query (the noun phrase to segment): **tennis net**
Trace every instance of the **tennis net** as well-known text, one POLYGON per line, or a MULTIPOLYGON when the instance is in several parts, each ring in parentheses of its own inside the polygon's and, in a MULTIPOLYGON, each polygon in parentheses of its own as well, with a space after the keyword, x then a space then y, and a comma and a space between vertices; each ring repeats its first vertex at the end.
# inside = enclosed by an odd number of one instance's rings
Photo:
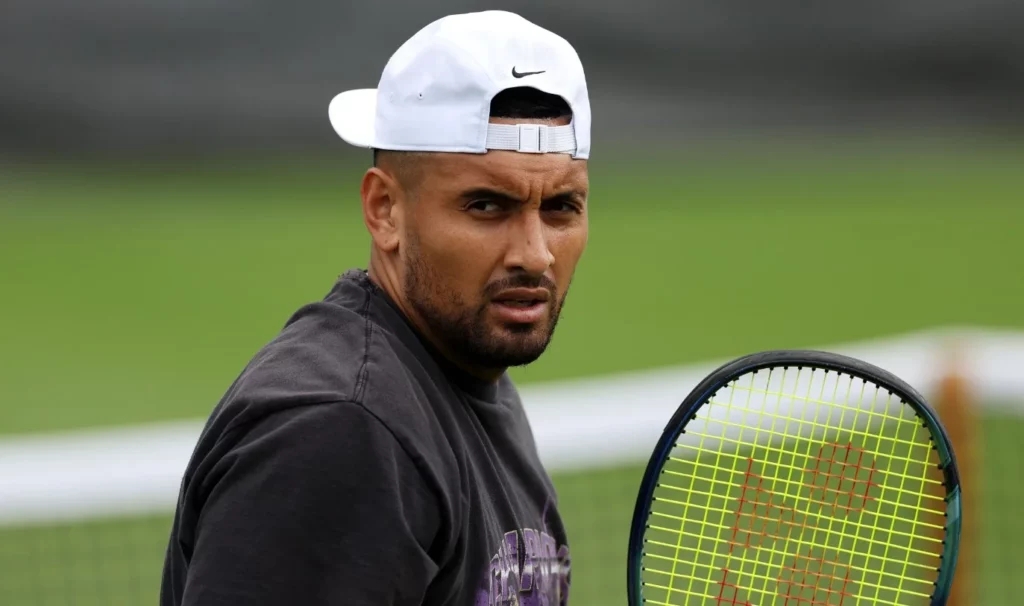
MULTIPOLYGON (((190 420, 142 427, 6 439, 0 443, 0 604, 7 606, 153 604, 157 599, 161 567, 180 476, 202 423, 190 420)), ((688 391, 721 360, 693 366, 521 388, 544 461, 553 473, 572 546, 572 604, 587 606, 620 606, 625 603, 626 547, 635 495, 646 458, 671 413, 688 391)), ((973 590, 970 604, 1000 606, 1014 602, 1024 588, 1015 568, 1024 560, 1016 547, 1024 544, 1024 523, 1015 511, 1024 498, 1017 467, 1024 454, 1024 334, 995 331, 955 331, 956 341, 965 346, 959 369, 968 385, 967 411, 976 421, 978 455, 964 474, 973 474, 976 494, 967 496, 965 507, 974 507, 980 524, 974 548, 958 569, 973 590)), ((888 369, 936 399, 946 376, 945 352, 953 332, 940 331, 826 349, 857 356, 888 369)))

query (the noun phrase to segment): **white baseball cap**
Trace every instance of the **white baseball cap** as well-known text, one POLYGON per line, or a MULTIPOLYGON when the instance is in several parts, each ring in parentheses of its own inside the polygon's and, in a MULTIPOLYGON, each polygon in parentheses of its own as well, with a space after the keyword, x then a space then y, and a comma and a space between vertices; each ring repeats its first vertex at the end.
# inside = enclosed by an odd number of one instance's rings
POLYGON ((494 10, 442 17, 417 32, 395 52, 385 66, 377 88, 352 90, 340 93, 330 102, 329 115, 333 128, 342 139, 353 146, 389 150, 482 153, 492 150, 507 150, 531 153, 566 153, 581 159, 589 158, 591 114, 583 66, 574 48, 563 38, 513 13, 494 10), (571 124, 561 126, 534 124, 495 124, 488 122, 492 97, 506 89, 525 86, 564 98, 572 111, 571 124))

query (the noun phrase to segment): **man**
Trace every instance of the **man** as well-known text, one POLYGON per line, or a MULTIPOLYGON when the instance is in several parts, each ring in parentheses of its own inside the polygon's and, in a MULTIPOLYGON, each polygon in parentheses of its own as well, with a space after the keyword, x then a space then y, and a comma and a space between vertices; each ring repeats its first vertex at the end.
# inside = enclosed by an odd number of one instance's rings
POLYGON ((586 246, 590 110, 583 68, 567 41, 511 13, 491 11, 446 17, 417 32, 388 61, 377 89, 343 92, 330 103, 330 120, 342 140, 374 150, 374 165, 361 180, 362 215, 372 240, 368 270, 343 273, 325 299, 298 309, 277 338, 259 351, 211 415, 184 476, 164 569, 162 606, 277 605, 566 605, 571 558, 552 483, 543 469, 520 401, 505 369, 537 360, 550 341, 576 266, 586 246))

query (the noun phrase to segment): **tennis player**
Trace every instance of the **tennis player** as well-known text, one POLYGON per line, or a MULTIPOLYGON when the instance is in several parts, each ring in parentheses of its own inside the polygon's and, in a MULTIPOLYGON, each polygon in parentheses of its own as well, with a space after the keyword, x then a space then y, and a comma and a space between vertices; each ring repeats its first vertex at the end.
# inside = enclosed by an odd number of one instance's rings
POLYGON ((372 240, 368 268, 343 272, 324 299, 299 308, 276 337, 257 353, 212 412, 184 475, 165 563, 161 597, 162 606, 430 606, 555 605, 568 603, 571 554, 553 486, 541 463, 524 409, 506 369, 536 361, 549 344, 588 237, 587 205, 591 115, 583 68, 575 50, 561 37, 506 11, 447 16, 423 28, 397 50, 385 67, 377 89, 342 92, 330 103, 329 118, 338 135, 347 143, 373 150, 374 162, 361 181, 362 216, 372 240))

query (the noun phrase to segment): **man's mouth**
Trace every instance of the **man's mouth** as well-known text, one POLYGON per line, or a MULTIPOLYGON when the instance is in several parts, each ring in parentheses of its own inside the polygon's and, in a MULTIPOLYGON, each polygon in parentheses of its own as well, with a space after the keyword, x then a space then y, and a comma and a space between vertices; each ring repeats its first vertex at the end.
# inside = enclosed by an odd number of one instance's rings
POLYGON ((527 307, 538 304, 547 302, 550 298, 550 294, 548 290, 540 288, 516 288, 503 291, 494 297, 495 302, 515 307, 527 307))
POLYGON ((497 301, 501 304, 511 307, 523 308, 530 307, 537 304, 542 303, 542 301, 533 299, 529 300, 503 300, 497 301))
POLYGON ((550 292, 544 289, 518 288, 504 291, 494 297, 493 302, 497 305, 504 320, 517 323, 530 323, 538 321, 543 315, 545 307, 550 299, 550 292))

